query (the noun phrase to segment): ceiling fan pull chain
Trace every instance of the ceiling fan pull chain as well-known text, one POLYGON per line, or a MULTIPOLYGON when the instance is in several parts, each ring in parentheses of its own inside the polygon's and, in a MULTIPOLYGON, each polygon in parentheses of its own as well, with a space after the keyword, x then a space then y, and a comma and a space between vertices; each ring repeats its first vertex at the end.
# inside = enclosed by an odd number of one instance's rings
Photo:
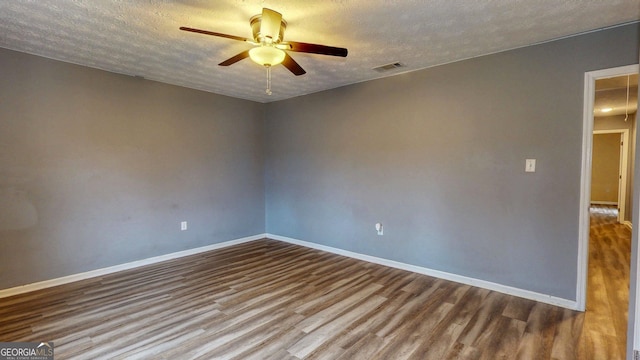
POLYGON ((265 66, 267 69, 267 86, 266 91, 265 91, 267 95, 272 95, 271 86, 271 67, 269 66, 265 66))

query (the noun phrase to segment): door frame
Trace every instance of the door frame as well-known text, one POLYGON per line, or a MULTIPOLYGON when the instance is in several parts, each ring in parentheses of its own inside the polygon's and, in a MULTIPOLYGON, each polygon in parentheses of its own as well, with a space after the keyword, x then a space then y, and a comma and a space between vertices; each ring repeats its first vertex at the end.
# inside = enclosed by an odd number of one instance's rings
POLYGON ((618 175, 618 221, 619 223, 628 225, 630 224, 625 223, 625 219, 627 204, 627 187, 628 165, 629 137, 629 129, 611 129, 609 130, 594 130, 592 135, 607 134, 620 134, 620 139, 622 146, 620 146, 620 157, 618 175))
POLYGON ((586 296, 588 273, 589 226, 590 222, 589 215, 591 180, 592 158, 592 143, 594 120, 595 80, 626 75, 639 72, 639 65, 631 65, 587 72, 585 72, 584 79, 583 129, 580 198, 578 251, 577 268, 576 301, 576 306, 577 310, 584 311, 586 308, 586 296))

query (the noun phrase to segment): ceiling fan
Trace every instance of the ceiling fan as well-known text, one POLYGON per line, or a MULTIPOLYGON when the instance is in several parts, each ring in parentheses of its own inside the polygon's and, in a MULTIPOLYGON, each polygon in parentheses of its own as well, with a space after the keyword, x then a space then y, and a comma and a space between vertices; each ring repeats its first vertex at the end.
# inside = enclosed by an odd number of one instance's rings
POLYGON ((261 13, 250 18, 250 24, 253 34, 253 39, 204 30, 180 26, 180 30, 238 40, 254 45, 251 49, 242 52, 220 63, 219 66, 228 66, 248 57, 257 63, 268 68, 281 63, 297 77, 307 72, 285 51, 299 52, 342 57, 346 57, 348 52, 346 48, 336 47, 291 41, 283 41, 284 34, 287 24, 280 13, 264 7, 261 13))

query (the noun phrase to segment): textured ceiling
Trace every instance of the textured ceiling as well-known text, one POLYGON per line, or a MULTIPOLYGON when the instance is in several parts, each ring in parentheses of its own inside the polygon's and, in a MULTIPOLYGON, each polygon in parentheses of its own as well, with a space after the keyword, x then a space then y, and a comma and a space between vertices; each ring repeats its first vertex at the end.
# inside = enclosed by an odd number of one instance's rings
POLYGON ((596 88, 594 106, 594 113, 595 117, 631 114, 637 112, 638 98, 638 74, 615 77, 604 79, 596 80, 595 84, 596 88), (611 109, 603 113, 602 109, 611 109))
POLYGON ((640 0, 426 0, 412 1, 360 0, 305 1, 297 0, 1 0, 0 5, 0 47, 11 49, 124 74, 141 76, 158 81, 261 102, 275 101, 350 84, 528 45, 570 35, 640 19, 640 0), (262 6, 281 12, 288 24, 284 40, 314 43, 349 48, 347 59, 301 53, 290 54, 308 73, 297 78, 280 65, 273 68, 273 95, 265 95, 266 70, 246 59, 230 67, 218 67, 218 63, 248 48, 248 43, 180 31, 180 25, 251 38, 249 18, 261 12, 262 6), (405 67, 383 73, 371 69, 394 62, 401 62, 405 67))

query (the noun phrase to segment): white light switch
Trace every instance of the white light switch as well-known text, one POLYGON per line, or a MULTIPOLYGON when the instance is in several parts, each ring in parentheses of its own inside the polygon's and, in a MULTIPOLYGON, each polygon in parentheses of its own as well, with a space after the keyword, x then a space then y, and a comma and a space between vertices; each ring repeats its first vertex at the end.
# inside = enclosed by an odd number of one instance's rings
POLYGON ((535 172, 536 164, 536 159, 526 159, 525 168, 525 172, 535 172))
POLYGON ((382 236, 383 234, 383 227, 382 223, 376 223, 375 226, 376 230, 378 235, 382 236))

